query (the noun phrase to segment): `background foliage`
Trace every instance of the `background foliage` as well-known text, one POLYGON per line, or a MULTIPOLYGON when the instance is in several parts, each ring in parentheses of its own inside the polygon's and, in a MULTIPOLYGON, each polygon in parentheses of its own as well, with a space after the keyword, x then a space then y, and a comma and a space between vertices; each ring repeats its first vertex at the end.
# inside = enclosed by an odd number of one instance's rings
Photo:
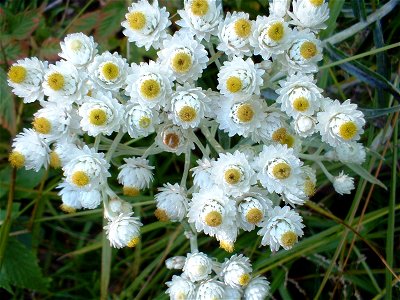
MULTIPOLYGON (((61 202, 54 189, 61 176, 61 171, 54 170, 35 172, 10 169, 7 160, 11 140, 22 128, 31 126, 33 112, 39 108, 36 104, 24 105, 21 100, 13 96, 6 82, 6 73, 10 64, 20 58, 35 56, 52 62, 58 59, 59 43, 67 33, 80 32, 93 35, 101 50, 115 50, 126 56, 127 48, 120 24, 130 2, 120 0, 88 0, 42 1, 7 0, 0 5, 0 218, 1 225, 0 248, 0 298, 7 299, 102 299, 166 299, 164 283, 174 274, 164 267, 164 260, 173 255, 185 255, 189 248, 189 243, 184 236, 182 225, 160 222, 152 215, 155 208, 153 197, 157 187, 168 181, 177 182, 184 167, 181 158, 166 153, 153 157, 151 163, 156 166, 156 179, 148 193, 128 200, 145 225, 142 230, 143 242, 134 249, 110 250, 102 239, 102 208, 65 215, 58 208, 61 202)), ((357 31, 348 39, 326 47, 324 60, 318 76, 319 84, 331 98, 343 100, 350 98, 362 108, 367 118, 367 125, 363 143, 368 146, 368 159, 364 166, 373 175, 362 174, 368 181, 356 176, 356 192, 349 196, 338 196, 322 174, 318 174, 318 192, 300 211, 306 225, 305 235, 293 249, 272 255, 267 247, 259 247, 260 238, 255 232, 242 234, 235 245, 237 250, 251 259, 256 273, 266 275, 271 282, 271 291, 275 299, 330 299, 375 298, 398 299, 400 295, 398 280, 399 268, 400 233, 399 202, 395 200, 400 167, 397 160, 399 150, 397 123, 399 111, 399 77, 400 15, 398 6, 389 13, 357 31)), ((362 22, 390 1, 368 0, 330 0, 331 18, 320 39, 327 39, 357 23, 362 22)), ((268 0, 223 1, 226 11, 240 10, 248 12, 253 19, 268 12, 268 0)), ((199 248, 222 261, 226 255, 213 240, 200 235, 199 248)), ((131 45, 129 49, 132 61, 138 62, 156 57, 154 51, 146 52, 131 45)), ((177 0, 161 1, 172 15, 183 5, 177 0)), ((215 73, 210 71, 201 84, 215 88, 215 73)), ((349 165, 348 173, 355 175, 362 171, 349 165)), ((334 174, 340 170, 340 165, 332 164, 329 168, 334 174)), ((115 182, 110 182, 117 192, 122 190, 115 182)), ((147 139, 138 143, 148 143, 147 139)))

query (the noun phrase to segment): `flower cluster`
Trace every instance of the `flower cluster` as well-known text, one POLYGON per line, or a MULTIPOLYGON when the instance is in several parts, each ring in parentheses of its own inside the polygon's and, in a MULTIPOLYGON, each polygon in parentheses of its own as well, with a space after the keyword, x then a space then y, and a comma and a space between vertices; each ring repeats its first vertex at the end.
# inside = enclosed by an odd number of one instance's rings
POLYGON ((166 264, 168 268, 172 269, 183 270, 182 274, 178 276, 174 275, 171 281, 166 283, 168 287, 166 293, 170 295, 170 299, 196 299, 200 300, 217 299, 236 299, 257 300, 265 299, 269 293, 269 283, 264 276, 252 276, 252 267, 249 259, 242 255, 234 255, 221 264, 201 252, 194 253, 188 253, 186 257, 173 257, 167 260, 166 264))
POLYGON ((186 258, 173 258, 184 272, 167 283, 170 299, 262 299, 268 292, 268 283, 264 277, 250 277, 252 269, 248 259, 236 254, 220 265, 197 250, 196 235, 202 232, 217 239, 223 249, 232 253, 238 234, 256 229, 262 244, 274 251, 291 249, 303 234, 303 221, 296 209, 314 195, 317 187, 315 167, 319 167, 340 194, 350 193, 354 186, 353 179, 342 172, 337 176, 331 175, 322 162, 338 161, 348 164, 362 164, 367 154, 359 140, 365 124, 363 115, 349 99, 341 103, 323 96, 323 90, 316 85, 315 73, 322 58, 322 44, 317 35, 329 16, 328 4, 323 0, 275 0, 270 3, 270 16, 258 16, 254 21, 244 12, 229 12, 224 16, 220 0, 185 0, 176 23, 182 29, 171 33, 169 13, 155 1, 140 0, 130 6, 122 24, 124 34, 139 47, 158 49, 157 59, 139 63, 132 63, 115 52, 99 53, 93 38, 80 33, 68 34, 61 43, 60 62, 42 62, 36 58, 26 58, 13 64, 8 73, 8 82, 14 93, 26 103, 38 101, 41 107, 34 115, 31 129, 25 129, 14 140, 9 158, 11 166, 36 170, 49 167, 62 168, 63 178, 58 187, 62 202, 61 209, 69 213, 82 208, 93 209, 103 203, 107 237, 114 248, 133 247, 139 242, 141 221, 133 215, 131 203, 121 200, 107 181, 115 172, 123 194, 132 197, 151 187, 154 169, 147 157, 164 151, 186 156, 181 183, 166 183, 155 197, 155 216, 162 221, 182 222, 186 227, 193 248, 186 258), (216 65, 215 87, 204 88, 197 84, 209 65, 216 65), (224 149, 215 138, 216 130, 222 135, 241 139, 231 149, 224 149), (154 137, 152 145, 146 148, 130 146, 137 138, 154 137), (192 167, 190 156, 196 148, 203 154, 192 167), (273 90, 278 97, 271 99, 262 92, 268 89, 273 90), (123 138, 132 140, 126 143, 119 143, 123 138), (188 175, 191 169, 193 181, 188 175))

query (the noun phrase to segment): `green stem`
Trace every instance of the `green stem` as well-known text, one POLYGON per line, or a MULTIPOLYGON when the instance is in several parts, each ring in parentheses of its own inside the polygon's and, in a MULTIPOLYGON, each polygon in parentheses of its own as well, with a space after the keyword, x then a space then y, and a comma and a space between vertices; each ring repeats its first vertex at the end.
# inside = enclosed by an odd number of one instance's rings
POLYGON ((120 130, 115 138, 108 151, 106 155, 106 161, 109 162, 111 162, 110 161, 115 150, 116 150, 118 145, 122 138, 124 134, 125 133, 121 130, 120 130))
POLYGON ((210 144, 215 150, 218 153, 222 153, 226 152, 223 148, 215 139, 211 134, 209 130, 205 125, 201 126, 201 131, 206 138, 207 140, 210 144))
POLYGON ((184 170, 181 181, 180 186, 186 189, 186 183, 190 167, 190 163, 191 151, 189 147, 187 147, 187 149, 185 153, 185 157, 184 170))
MULTIPOLYGON (((396 199, 397 177, 398 175, 396 171, 398 162, 397 157, 398 150, 397 146, 398 138, 398 122, 396 122, 394 127, 393 142, 393 158, 392 162, 391 185, 390 195, 388 207, 389 211, 386 244, 386 259, 388 264, 392 269, 393 265, 394 236, 395 220, 395 211, 396 199)), ((392 274, 387 268, 385 273, 386 287, 386 299, 392 299, 392 274)))

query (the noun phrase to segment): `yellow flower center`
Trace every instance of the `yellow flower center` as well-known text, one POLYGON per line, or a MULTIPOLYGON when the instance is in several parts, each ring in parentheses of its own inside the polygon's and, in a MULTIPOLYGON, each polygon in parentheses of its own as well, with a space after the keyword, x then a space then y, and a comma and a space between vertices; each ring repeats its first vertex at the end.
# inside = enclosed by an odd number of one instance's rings
POLYGON ((15 66, 11 66, 7 74, 10 81, 14 83, 21 83, 25 80, 27 73, 27 71, 25 67, 17 65, 13 65, 15 66))
POLYGON ((242 38, 246 38, 250 35, 252 26, 250 22, 250 21, 247 20, 242 18, 242 19, 237 20, 234 25, 234 30, 236 34, 236 35, 242 38))
POLYGON ((241 79, 235 76, 230 76, 226 81, 226 87, 229 92, 234 93, 235 93, 241 90, 242 88, 242 83, 241 79))
POLYGON ((224 240, 220 241, 220 246, 218 246, 227 252, 230 253, 232 253, 234 249, 234 244, 227 241, 222 241, 224 240))
POLYGON ((51 129, 51 124, 49 120, 43 117, 36 117, 32 123, 34 128, 36 132, 43 134, 47 134, 50 133, 51 129))
POLYGON ((154 214, 159 221, 165 222, 169 221, 169 218, 165 210, 158 208, 157 208, 154 213, 154 214))
POLYGON ((316 186, 315 185, 312 181, 308 179, 308 180, 305 181, 304 186, 304 191, 306 195, 306 196, 311 197, 315 194, 316 190, 316 186))
POLYGON ((107 120, 107 116, 106 112, 102 109, 97 108, 90 111, 89 116, 89 122, 93 125, 100 126, 105 124, 107 120))
POLYGON ((134 247, 139 243, 140 239, 139 237, 135 237, 133 238, 127 243, 127 247, 132 248, 134 247))
POLYGON ((246 274, 242 274, 238 279, 238 283, 242 286, 246 286, 249 282, 251 278, 249 274, 245 273, 246 274))
POLYGON ((208 11, 209 10, 209 6, 208 1, 204 0, 193 0, 191 6, 191 11, 193 15, 198 16, 200 17, 205 15, 208 11))
POLYGON ((58 91, 64 87, 65 81, 64 77, 62 74, 58 73, 53 73, 47 78, 47 82, 50 88, 56 91, 58 91))
POLYGON ((251 105, 249 104, 243 104, 239 106, 237 110, 237 117, 241 122, 245 123, 249 122, 253 119, 254 115, 254 111, 251 105))
POLYGON ((60 207, 60 209, 64 212, 69 214, 71 213, 75 213, 76 211, 76 209, 72 207, 65 204, 61 204, 60 207))
POLYGON ((273 24, 268 28, 268 32, 267 33, 269 38, 274 41, 277 42, 281 40, 283 38, 284 34, 284 28, 282 23, 281 22, 277 22, 273 24))
POLYGON ((242 172, 237 168, 231 168, 227 170, 226 170, 224 174, 224 178, 227 183, 233 185, 234 185, 240 182, 242 176, 242 172))
POLYGON ((144 116, 140 118, 139 122, 139 126, 142 128, 148 128, 151 124, 151 119, 149 117, 145 116, 144 116))
POLYGON ((263 214, 261 210, 257 208, 252 208, 247 212, 246 217, 247 222, 252 223, 250 224, 255 224, 259 223, 262 219, 263 218, 263 214))
POLYGON ((54 168, 55 169, 60 168, 61 166, 61 161, 58 154, 54 151, 53 150, 50 154, 50 166, 54 168))
POLYGON ((90 180, 89 176, 83 171, 77 171, 73 173, 71 179, 73 184, 74 184, 79 187, 82 187, 87 185, 88 183, 89 185, 90 180))
POLYGON ((124 186, 123 189, 123 194, 127 196, 136 196, 140 194, 140 190, 139 189, 134 187, 124 186))
POLYGON ((80 40, 74 39, 76 40, 71 41, 69 45, 70 49, 76 52, 80 50, 82 46, 82 42, 80 40))
POLYGON ((192 59, 191 55, 185 52, 177 52, 173 57, 171 61, 171 66, 174 71, 178 73, 185 73, 189 71, 192 65, 192 59))
POLYGON ((148 100, 151 100, 159 96, 161 89, 161 87, 158 81, 153 79, 150 79, 146 80, 141 84, 140 89, 141 95, 148 100))
POLYGON ((291 173, 291 168, 288 164, 284 162, 279 162, 281 163, 278 163, 273 166, 272 173, 274 177, 281 180, 289 177, 291 173))
POLYGON ((303 42, 300 48, 300 52, 301 56, 305 59, 309 59, 313 57, 317 54, 317 48, 315 44, 315 43, 308 41, 304 42, 303 42))
POLYGON ((174 149, 178 147, 180 142, 180 137, 175 133, 169 133, 165 135, 163 139, 163 143, 168 147, 174 149))
POLYGON ((189 106, 183 106, 179 112, 178 111, 178 115, 181 121, 186 122, 190 122, 194 120, 196 118, 197 114, 196 110, 193 107, 189 106))
POLYGON ((347 121, 341 125, 339 129, 339 136, 345 140, 349 140, 353 138, 357 133, 358 129, 356 124, 352 121, 347 121))
POLYGON ((309 107, 309 102, 307 98, 302 96, 295 99, 292 104, 293 108, 297 111, 302 112, 306 111, 309 107))
POLYGON ((287 231, 289 232, 285 232, 281 237, 281 239, 280 241, 282 246, 287 247, 291 247, 297 242, 298 238, 295 232, 291 231, 287 231))
POLYGON ((24 166, 25 160, 25 156, 21 153, 16 151, 12 151, 14 152, 11 152, 8 159, 12 167, 16 168, 20 168, 24 166))
POLYGON ((209 226, 213 227, 217 227, 217 226, 221 225, 222 221, 222 215, 217 211, 210 211, 205 217, 205 223, 209 226))
POLYGON ((309 0, 310 4, 312 4, 312 5, 317 7, 321 6, 324 2, 324 0, 309 0))
POLYGON ((287 135, 287 130, 285 128, 281 127, 273 132, 272 136, 272 140, 275 142, 281 143, 286 139, 287 135))
POLYGON ((175 296, 176 299, 179 300, 187 300, 187 296, 185 292, 181 291, 179 291, 175 296))
POLYGON ((119 75, 119 68, 115 63, 111 62, 106 62, 102 67, 102 73, 105 79, 111 81, 116 79, 119 75))
POLYGON ((143 12, 137 11, 136 12, 132 12, 128 14, 127 19, 128 23, 130 28, 134 30, 140 30, 144 28, 146 24, 146 17, 143 12))

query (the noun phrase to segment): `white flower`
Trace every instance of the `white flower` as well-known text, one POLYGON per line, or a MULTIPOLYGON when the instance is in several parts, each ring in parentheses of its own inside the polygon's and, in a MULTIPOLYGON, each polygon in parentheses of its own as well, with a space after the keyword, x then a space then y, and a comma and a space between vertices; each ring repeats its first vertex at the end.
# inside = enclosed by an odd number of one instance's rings
POLYGON ((184 86, 178 86, 176 91, 171 97, 170 103, 167 107, 169 111, 168 117, 171 119, 174 124, 179 126, 185 129, 198 127, 202 119, 204 119, 205 114, 208 109, 207 104, 210 100, 205 94, 201 88, 192 87, 186 83, 184 86))
POLYGON ((304 194, 308 197, 310 197, 314 195, 316 191, 316 181, 317 183, 316 176, 316 171, 312 168, 308 166, 303 166, 301 167, 302 171, 302 176, 304 180, 303 188, 304 194))
POLYGON ((26 58, 22 60, 19 60, 11 66, 7 74, 7 80, 9 85, 13 88, 12 92, 19 97, 23 98, 24 103, 30 103, 36 101, 36 100, 43 101, 44 97, 44 93, 42 88, 42 84, 44 77, 45 70, 47 69, 47 62, 43 62, 35 57, 30 58, 26 58))
POLYGON ((249 39, 250 43, 254 48, 254 55, 260 54, 264 60, 268 60, 272 56, 276 55, 281 54, 290 47, 290 43, 292 39, 292 31, 289 27, 287 22, 285 22, 283 18, 276 16, 272 15, 268 17, 264 16, 258 16, 254 25, 255 29, 249 39))
POLYGON ((254 192, 250 192, 243 195, 243 196, 236 200, 238 204, 237 207, 238 214, 237 215, 237 222, 242 229, 246 231, 250 231, 254 229, 256 225, 258 226, 264 219, 267 215, 268 211, 272 209, 272 201, 260 193, 254 192))
POLYGON ((220 153, 218 160, 212 163, 211 177, 215 185, 222 189, 226 195, 237 197, 246 192, 249 191, 251 185, 255 184, 256 180, 254 171, 251 167, 245 155, 236 150, 233 154, 229 153, 220 153))
POLYGON ((82 190, 66 182, 62 182, 57 188, 61 188, 61 191, 57 194, 61 196, 61 198, 63 203, 60 207, 63 211, 68 213, 75 212, 76 209, 86 208, 89 209, 94 209, 99 206, 102 200, 100 191, 98 189, 94 189, 87 191, 82 190))
POLYGON ((184 10, 178 10, 178 14, 180 15, 182 19, 177 21, 176 24, 182 27, 190 30, 196 37, 200 41, 204 40, 209 41, 211 35, 218 35, 218 26, 222 20, 222 8, 221 4, 218 4, 216 0, 184 0, 184 10))
MULTIPOLYGON (((132 211, 132 204, 119 198, 115 196, 109 200, 109 208, 113 215, 118 215, 122 213, 127 214, 131 213, 132 211)), ((107 218, 112 219, 113 216, 109 215, 106 215, 107 218)))
POLYGON ((164 41, 163 44, 163 48, 157 53, 160 61, 161 65, 171 69, 176 79, 176 81, 183 84, 188 81, 193 81, 198 79, 207 65, 208 60, 207 53, 204 46, 194 39, 192 35, 188 32, 182 30, 175 33, 171 38, 164 41))
POLYGON ((244 291, 244 299, 247 300, 264 300, 268 296, 270 289, 270 284, 268 280, 263 276, 257 276, 251 280, 244 291))
POLYGON ((79 109, 79 114, 82 118, 80 124, 83 131, 87 132, 87 134, 94 137, 100 134, 109 135, 116 132, 120 129, 124 112, 123 106, 112 96, 111 92, 105 92, 103 93, 99 91, 90 96, 84 96, 84 102, 79 109))
POLYGON ((225 97, 221 98, 216 118, 220 129, 228 133, 229 136, 240 135, 247 138, 252 132, 261 126, 261 121, 263 117, 263 100, 255 95, 244 95, 240 97, 230 98, 225 97))
POLYGON ((173 275, 172 280, 165 283, 168 287, 166 294, 169 294, 170 299, 173 300, 190 299, 194 299, 196 293, 195 288, 196 290, 195 284, 193 284, 190 280, 183 276, 179 276, 173 275))
POLYGON ((186 259, 186 257, 184 256, 175 256, 167 259, 165 262, 166 267, 171 270, 173 269, 180 270, 184 267, 186 259))
POLYGON ((223 283, 220 282, 215 280, 209 280, 200 284, 200 285, 197 290, 196 296, 195 300, 211 300, 209 299, 217 300, 221 300, 223 299, 224 291, 223 283))
POLYGON ((59 139, 55 144, 53 151, 50 155, 50 164, 52 164, 51 160, 52 160, 52 154, 56 156, 53 159, 60 161, 57 164, 62 167, 66 165, 66 164, 77 156, 81 154, 81 150, 77 147, 74 140, 72 139, 67 138, 65 139, 59 139))
POLYGON ((365 161, 366 157, 366 153, 365 148, 361 143, 354 142, 350 142, 348 143, 344 143, 339 146, 335 148, 335 151, 339 160, 344 163, 350 163, 361 164, 365 161))
POLYGON ((106 182, 106 178, 112 176, 108 171, 110 166, 104 158, 104 153, 97 153, 94 149, 89 147, 85 145, 82 150, 80 150, 76 157, 71 160, 63 167, 64 175, 66 177, 66 181, 73 186, 82 190, 89 191, 93 189, 98 188, 106 182))
POLYGON ((258 171, 258 179, 263 187, 267 188, 270 193, 274 192, 279 193, 286 191, 296 193, 298 182, 302 180, 300 175, 301 173, 301 167, 303 163, 294 155, 293 150, 285 145, 278 145, 264 146, 262 151, 254 161, 253 166, 256 171, 258 171))
POLYGON ((190 203, 190 207, 188 213, 189 222, 194 223, 195 227, 198 232, 204 231, 204 233, 213 236, 220 230, 220 228, 233 226, 236 211, 235 206, 235 202, 224 195, 223 191, 216 188, 212 190, 209 189, 205 190, 201 190, 197 193, 193 193, 192 201, 190 203))
POLYGON ((219 32, 218 35, 220 43, 218 44, 217 49, 223 52, 229 56, 236 56, 243 57, 244 55, 248 56, 252 55, 251 47, 249 41, 249 39, 254 29, 254 21, 249 20, 249 14, 242 12, 233 12, 232 15, 229 11, 225 17, 224 22, 221 22, 218 29, 219 32))
POLYGON ((205 157, 204 158, 200 160, 200 159, 195 162, 199 165, 198 166, 191 169, 192 172, 193 170, 193 181, 195 185, 202 189, 203 188, 208 188, 212 186, 213 182, 212 177, 211 179, 212 164, 212 160, 209 159, 205 157))
POLYGON ((212 262, 210 258, 205 254, 201 252, 195 253, 188 253, 183 269, 185 275, 187 275, 189 279, 193 282, 200 281, 204 280, 208 278, 212 271, 212 262))
POLYGON ((269 9, 270 15, 273 15, 277 17, 281 17, 281 18, 285 17, 290 6, 291 2, 291 0, 273 0, 269 2, 269 9))
POLYGON ((304 115, 300 115, 300 114, 292 121, 292 126, 295 130, 296 134, 302 137, 308 137, 315 133, 316 129, 317 121, 315 117, 304 115))
POLYGON ((262 228, 258 231, 258 235, 262 236, 261 244, 265 246, 265 245, 269 245, 272 251, 278 251, 281 245, 285 250, 291 249, 295 243, 297 243, 299 237, 303 236, 303 230, 302 217, 297 213, 293 210, 286 206, 282 207, 276 206, 269 214, 269 219, 265 221, 261 224, 262 228))
POLYGON ((247 285, 251 279, 251 275, 252 269, 249 259, 241 254, 239 256, 235 254, 230 259, 225 261, 221 266, 222 270, 220 274, 226 284, 233 288, 239 289, 247 285))
POLYGON ((75 65, 78 69, 84 67, 93 60, 98 51, 97 48, 97 43, 95 43, 92 36, 89 37, 82 33, 74 33, 72 34, 68 34, 60 44, 62 51, 59 55, 61 57, 75 65))
POLYGON ((158 5, 158 1, 154 0, 152 6, 147 0, 141 0, 136 3, 133 3, 128 9, 129 12, 125 15, 126 20, 125 20, 120 24, 124 27, 123 34, 128 37, 129 42, 134 42, 139 47, 144 47, 148 51, 152 45, 154 49, 159 49, 164 39, 166 39, 167 35, 166 29, 171 23, 169 20, 169 12, 167 12, 165 7, 160 9, 158 5))
POLYGON ((357 104, 350 104, 350 100, 347 100, 341 104, 337 99, 335 101, 328 103, 323 107, 324 111, 317 113, 317 117, 318 121, 317 128, 320 132, 322 141, 327 143, 334 147, 336 147, 340 145, 358 140, 363 132, 363 127, 365 124, 363 113, 357 109, 357 104))
POLYGON ((76 212, 77 209, 81 209, 82 205, 80 199, 80 191, 76 189, 72 186, 66 182, 61 182, 57 187, 58 189, 62 189, 58 192, 58 194, 61 198, 62 202, 60 209, 67 213, 72 213, 76 212))
POLYGON ((72 106, 68 104, 49 102, 42 102, 45 106, 37 111, 34 115, 34 119, 32 123, 34 129, 38 133, 43 137, 50 142, 57 140, 61 140, 61 136, 65 135, 66 136, 71 133, 78 133, 80 128, 79 127, 77 112, 72 106))
POLYGON ((165 106, 167 98, 172 92, 173 81, 175 77, 169 68, 163 68, 160 64, 150 60, 149 63, 141 63, 140 65, 132 64, 132 70, 130 75, 128 75, 126 80, 127 86, 125 89, 125 94, 131 96, 130 102, 135 103, 139 103, 141 106, 149 108, 159 108, 165 106))
POLYGON ((323 23, 329 19, 329 9, 328 4, 323 0, 293 0, 293 14, 289 11, 288 13, 293 20, 289 23, 299 27, 308 28, 313 31, 318 31, 327 27, 327 26, 323 23))
POLYGON ((345 175, 343 171, 341 171, 337 177, 336 175, 333 179, 333 186, 336 192, 341 195, 346 194, 350 194, 351 192, 354 188, 354 179, 346 174, 345 175))
POLYGON ((321 41, 315 37, 315 35, 307 30, 299 31, 294 30, 292 42, 290 47, 285 53, 278 56, 277 59, 287 70, 289 74, 293 74, 297 72, 306 74, 310 73, 314 73, 318 71, 317 61, 322 60, 322 50, 321 41))
POLYGON ((276 90, 279 96, 276 101, 277 103, 281 103, 281 110, 285 112, 290 116, 296 118, 299 114, 311 116, 319 109, 322 89, 318 88, 316 85, 312 75, 307 76, 307 75, 300 74, 290 76, 285 80, 280 81, 281 88, 276 90))
POLYGON ((122 213, 112 220, 109 220, 108 224, 104 228, 106 231, 107 237, 110 241, 110 245, 115 248, 122 248, 127 246, 132 248, 136 246, 140 240, 140 228, 143 224, 138 220, 140 219, 136 217, 132 217, 133 213, 125 214, 122 213))
POLYGON ((95 56, 94 61, 87 66, 88 73, 93 84, 97 87, 110 91, 117 91, 125 86, 125 83, 127 76, 130 72, 129 66, 124 58, 116 52, 112 54, 107 51, 100 55, 95 56))
POLYGON ((259 142, 261 141, 266 144, 270 144, 274 142, 282 143, 287 136, 287 125, 285 122, 286 115, 285 115, 279 111, 269 111, 269 106, 268 108, 264 102, 263 104, 262 111, 262 115, 260 127, 256 128, 255 130, 251 132, 251 139, 255 142, 259 142), (284 136, 281 134, 284 133, 284 136))
POLYGON ((189 199, 187 197, 185 190, 177 183, 173 184, 168 183, 163 185, 165 186, 157 189, 161 192, 155 195, 155 200, 157 204, 157 209, 155 213, 156 217, 162 221, 168 221, 166 220, 177 221, 182 221, 184 217, 186 217, 188 206, 189 199))
POLYGON ((266 72, 257 65, 255 65, 252 59, 248 58, 246 61, 239 57, 233 57, 232 61, 225 61, 223 65, 220 69, 218 75, 218 84, 217 88, 220 90, 221 94, 227 95, 244 93, 248 95, 255 94, 260 94, 260 87, 263 83, 262 75, 266 72))
POLYGON ((188 149, 195 147, 192 141, 188 140, 187 131, 178 126, 171 124, 167 124, 157 130, 156 142, 160 148, 161 148, 165 151, 175 153, 176 155, 180 155, 188 149))
POLYGON ((59 103, 68 103, 70 104, 74 102, 80 103, 84 95, 86 95, 89 89, 86 80, 87 74, 82 71, 79 71, 71 62, 65 61, 57 61, 55 65, 50 65, 45 74, 43 83, 42 84, 45 95, 49 97, 48 101, 53 101, 59 103))
POLYGON ((123 185, 123 191, 125 195, 134 196, 138 194, 140 190, 144 189, 149 187, 151 182, 153 179, 153 175, 152 171, 154 167, 149 165, 149 160, 137 157, 135 158, 124 158, 125 164, 119 167, 120 171, 117 178, 119 183, 123 185))
POLYGON ((125 112, 122 123, 124 132, 128 132, 131 138, 145 137, 154 132, 155 132, 155 125, 158 125, 160 122, 159 117, 159 113, 152 109, 144 107, 138 104, 128 103, 125 107, 125 112))
POLYGON ((46 141, 37 133, 33 130, 24 128, 22 133, 19 133, 14 139, 12 145, 12 151, 9 156, 9 161, 12 166, 18 168, 24 166, 26 170, 34 169, 37 173, 41 167, 47 168, 49 161, 49 156, 50 150, 48 145, 46 141))
POLYGON ((236 240, 238 235, 239 229, 236 224, 230 224, 232 225, 222 227, 216 232, 215 236, 217 240, 220 244, 219 247, 229 253, 232 253, 234 249, 234 244, 236 240))

